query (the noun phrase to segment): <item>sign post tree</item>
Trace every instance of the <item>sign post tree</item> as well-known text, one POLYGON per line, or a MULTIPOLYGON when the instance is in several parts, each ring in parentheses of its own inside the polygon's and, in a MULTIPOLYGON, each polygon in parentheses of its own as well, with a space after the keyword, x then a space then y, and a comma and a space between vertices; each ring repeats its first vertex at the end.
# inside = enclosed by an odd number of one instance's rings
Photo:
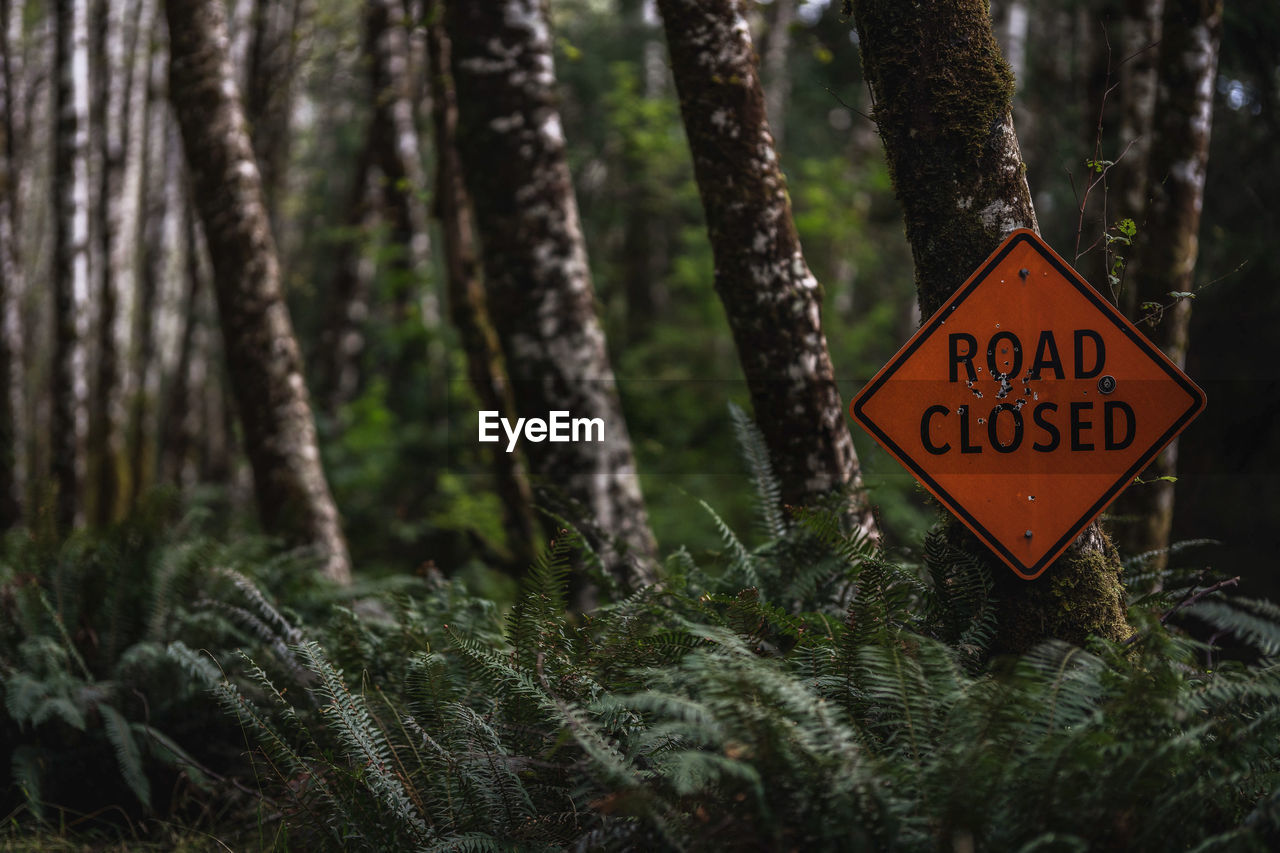
MULTIPOLYGON (((876 120, 911 244, 922 316, 931 317, 1013 231, 1038 228, 1011 114, 1013 79, 993 37, 987 0, 925 0, 911 5, 892 0, 855 0, 851 4, 876 120)), ((1087 525, 1035 581, 1024 581, 990 557, 999 605, 996 643, 1001 649, 1018 651, 1051 637, 1079 643, 1091 634, 1119 640, 1133 633, 1126 619, 1119 555, 1095 521, 1087 525)), ((977 555, 991 554, 966 527, 956 520, 948 529, 948 539, 977 555)), ((975 372, 985 359, 985 351, 974 353, 975 372)), ((1026 431, 1022 441, 1035 441, 1026 431)))

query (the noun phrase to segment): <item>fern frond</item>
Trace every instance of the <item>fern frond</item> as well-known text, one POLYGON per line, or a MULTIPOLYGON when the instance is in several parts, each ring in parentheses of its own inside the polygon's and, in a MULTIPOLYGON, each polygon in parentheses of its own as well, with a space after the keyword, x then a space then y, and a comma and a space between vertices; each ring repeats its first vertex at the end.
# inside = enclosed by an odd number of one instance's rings
POLYGON ((741 452, 747 464, 756 499, 756 506, 763 534, 769 539, 776 540, 784 538, 790 530, 782 506, 780 483, 774 472, 765 440, 758 426, 736 403, 730 402, 729 409, 735 435, 741 452))
POLYGON ((151 798, 150 783, 142 764, 142 755, 128 722, 120 712, 109 704, 100 704, 97 709, 103 720, 106 735, 114 750, 121 775, 129 788, 147 810, 151 810, 151 798))

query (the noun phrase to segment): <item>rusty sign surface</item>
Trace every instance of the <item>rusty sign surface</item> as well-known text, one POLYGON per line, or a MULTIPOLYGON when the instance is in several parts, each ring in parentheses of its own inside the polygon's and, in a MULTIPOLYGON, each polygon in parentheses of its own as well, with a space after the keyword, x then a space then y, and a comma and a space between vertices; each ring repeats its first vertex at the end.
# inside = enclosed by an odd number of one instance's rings
POLYGON ((1205 406, 1205 393, 1031 230, 1016 230, 920 329, 850 403, 853 418, 1023 579, 1035 579, 1205 406))

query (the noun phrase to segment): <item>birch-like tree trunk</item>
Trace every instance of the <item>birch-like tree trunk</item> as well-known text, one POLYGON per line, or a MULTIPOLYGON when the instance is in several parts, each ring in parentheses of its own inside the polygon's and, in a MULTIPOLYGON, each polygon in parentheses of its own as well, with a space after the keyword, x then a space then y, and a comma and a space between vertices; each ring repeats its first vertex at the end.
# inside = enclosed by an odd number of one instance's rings
POLYGON ((87 4, 76 0, 55 0, 53 5, 55 44, 53 106, 54 186, 53 245, 54 334, 52 390, 52 470, 57 489, 55 517, 60 530, 69 530, 83 520, 82 487, 85 472, 84 441, 87 428, 87 391, 84 350, 88 288, 89 190, 86 158, 88 141, 89 58, 87 4))
MULTIPOLYGON (((854 7, 865 73, 875 101, 874 115, 883 141, 916 266, 916 282, 922 317, 929 318, 1010 232, 1018 228, 1038 229, 1011 112, 1013 81, 993 36, 986 0, 932 0, 909 6, 896 0, 856 0, 854 7)), ((1117 640, 1129 636, 1118 554, 1097 523, 1092 524, 1037 581, 1022 581, 1000 563, 954 518, 948 534, 970 553, 988 557, 999 603, 997 644, 1005 650, 1022 651, 1051 636, 1080 644, 1091 634, 1117 640)))
POLYGON ((21 463, 22 431, 20 427, 20 414, 23 408, 22 329, 19 317, 19 296, 24 291, 17 247, 16 212, 18 190, 15 160, 15 128, 13 99, 16 91, 13 56, 14 48, 10 42, 10 0, 0 0, 0 531, 7 530, 21 521, 21 496, 24 479, 21 463))
MULTIPOLYGON (((786 504, 811 505, 838 491, 854 492, 861 487, 859 468, 821 325, 819 285, 806 264, 793 221, 787 190, 765 114, 765 101, 741 0, 659 0, 676 84, 715 261, 715 285, 727 314, 752 398, 752 404, 786 504)), ((865 533, 876 535, 871 510, 860 495, 849 494, 844 501, 851 521, 865 533)))
POLYGON ((586 250, 568 168, 555 88, 553 45, 545 0, 507 0, 483 4, 453 0, 447 6, 446 25, 453 48, 452 67, 458 95, 459 152, 474 202, 493 321, 504 352, 519 416, 546 418, 551 411, 563 410, 578 418, 600 419, 604 425, 604 441, 525 444, 533 475, 578 503, 603 535, 599 544, 605 564, 617 577, 637 583, 651 579, 655 547, 641 493, 629 436, 595 303, 586 250))
POLYGON ((188 0, 165 3, 170 35, 170 96, 180 128, 194 196, 213 264, 214 282, 229 371, 253 476, 259 511, 264 527, 295 542, 313 545, 323 556, 326 576, 341 582, 350 581, 350 562, 338 515, 321 464, 313 419, 297 343, 282 293, 278 263, 262 193, 262 187, 229 58, 223 4, 218 0, 188 0))
MULTIPOLYGON (((496 333, 492 326, 475 244, 472 203, 463 178, 457 138, 457 101, 450 68, 451 47, 440 16, 440 0, 431 0, 428 7, 427 53, 436 159, 435 209, 441 228, 449 311, 464 350, 470 382, 483 410, 516 411, 496 333)), ((495 444, 490 453, 495 489, 502 503, 509 548, 516 566, 527 567, 536 555, 538 530, 522 452, 509 453, 495 444)))
MULTIPOLYGON (((1194 292, 1193 276, 1198 254, 1198 238, 1209 149, 1214 87, 1222 25, 1223 0, 1165 0, 1159 61, 1154 130, 1148 156, 1147 177, 1150 199, 1146 208, 1145 227, 1139 234, 1129 284, 1136 294, 1136 316, 1147 320, 1139 325, 1173 362, 1184 367, 1189 339, 1191 300, 1169 294, 1194 292)), ((1165 567, 1174 507, 1175 483, 1166 478, 1176 477, 1178 442, 1175 438, 1140 477, 1150 482, 1129 487, 1116 507, 1118 540, 1127 553, 1159 552, 1146 564, 1151 570, 1165 567)))

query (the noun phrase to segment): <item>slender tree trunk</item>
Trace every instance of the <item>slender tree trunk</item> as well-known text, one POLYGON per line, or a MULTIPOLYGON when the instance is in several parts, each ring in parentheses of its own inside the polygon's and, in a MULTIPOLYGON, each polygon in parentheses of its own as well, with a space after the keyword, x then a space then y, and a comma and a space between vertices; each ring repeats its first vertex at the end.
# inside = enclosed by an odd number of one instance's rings
MULTIPOLYGON (((447 288, 450 313, 464 349, 469 379, 483 409, 510 412, 515 408, 498 340, 491 322, 478 261, 472 224, 472 204, 463 179, 457 144, 457 102, 450 69, 450 45, 438 13, 438 0, 432 0, 428 13, 427 49, 437 172, 435 186, 436 212, 441 226, 447 288)), ((523 453, 510 453, 495 445, 491 450, 492 470, 497 493, 504 509, 504 527, 514 562, 519 566, 528 566, 536 554, 537 524, 532 505, 532 493, 524 467, 523 453)))
MULTIPOLYGON (((916 266, 916 283, 923 318, 932 315, 1009 233, 1021 226, 1038 230, 1010 108, 1014 82, 993 38, 986 0, 933 0, 912 6, 893 0, 856 0, 855 14, 865 73, 875 100, 874 114, 883 141, 916 266)), ((1021 651, 1050 636, 1081 644, 1091 633, 1118 640, 1129 635, 1118 555, 1096 522, 1037 581, 1021 581, 988 554, 999 603, 998 645, 1006 650, 1021 651)), ((972 554, 988 553, 954 518, 949 533, 972 554)))
MULTIPOLYGON (((1112 170, 1115 219, 1129 218, 1135 221, 1141 234, 1146 232, 1147 172, 1154 126, 1159 48, 1164 0, 1126 0, 1122 22, 1122 62, 1119 67, 1120 145, 1128 148, 1112 170)), ((1137 303, 1136 292, 1127 270, 1122 279, 1120 306, 1127 316, 1134 319, 1137 303)), ((1131 246, 1122 252, 1128 264, 1134 259, 1131 246)))
MULTIPOLYGON (((654 174, 652 157, 637 134, 624 127, 621 132, 619 160, 614 169, 621 183, 619 192, 623 221, 619 262, 626 307, 625 330, 627 344, 634 344, 648 339, 654 331, 654 321, 667 308, 669 297, 663 279, 669 264, 666 225, 659 213, 655 190, 661 182, 654 174)), ((662 76, 666 74, 665 50, 659 41, 656 14, 650 0, 620 0, 617 12, 621 20, 623 37, 627 41, 627 63, 634 63, 638 85, 634 97, 652 100, 665 96, 651 78, 650 67, 655 49, 662 54, 657 60, 662 76)))
MULTIPOLYGON (((421 310, 418 318, 428 329, 439 327, 438 304, 432 294, 422 292, 430 260, 428 217, 425 200, 427 185, 414 113, 409 76, 409 44, 400 0, 369 0, 365 6, 366 52, 370 59, 374 110, 371 136, 377 163, 383 177, 382 194, 391 227, 391 243, 399 250, 393 254, 389 272, 393 284, 392 305, 397 323, 408 322, 421 310), (419 306, 416 300, 420 294, 424 296, 419 306)), ((414 364, 427 355, 409 347, 396 354, 389 381, 392 403, 408 396, 407 384, 414 364)))
POLYGON ((313 361, 315 365, 317 396, 324 411, 331 416, 336 416, 343 405, 354 398, 360 386, 359 359, 364 349, 364 327, 367 314, 371 265, 363 255, 363 235, 371 220, 370 185, 374 167, 374 145, 372 125, 357 161, 346 205, 345 232, 333 264, 333 276, 329 292, 327 317, 313 361))
MULTIPOLYGON (((1212 103, 1222 24, 1223 0, 1165 0, 1158 70, 1159 85, 1155 108, 1156 124, 1149 153, 1147 182, 1150 191, 1145 230, 1139 234, 1135 264, 1130 280, 1138 301, 1137 316, 1149 318, 1140 326, 1173 362, 1184 367, 1188 345, 1191 302, 1188 298, 1171 299, 1170 293, 1194 292, 1193 275, 1198 254, 1198 237, 1210 140, 1212 103), (1153 311, 1141 306, 1152 303, 1169 307, 1153 311)), ((1174 482, 1160 478, 1176 477, 1178 443, 1175 438, 1140 477, 1151 482, 1129 487, 1116 508, 1118 540, 1126 553, 1139 554, 1168 548, 1175 497, 1174 482)), ((1162 569, 1167 563, 1167 553, 1159 553, 1146 563, 1149 569, 1162 569)))
POLYGON ((775 150, 780 152, 784 146, 786 126, 786 107, 791 91, 791 80, 788 65, 791 46, 791 29, 795 15, 796 0, 774 0, 762 62, 762 73, 764 84, 765 110, 772 136, 775 150))
MULTIPOLYGON (((715 259, 715 286, 725 307, 752 398, 753 407, 787 504, 813 504, 840 490, 851 492, 861 487, 859 468, 820 322, 820 288, 804 260, 792 216, 785 182, 773 144, 755 57, 740 0, 659 0, 684 120, 715 259)), ((845 498, 851 521, 869 535, 876 535, 871 510, 859 495, 845 498)))
POLYGON ((20 413, 22 409, 22 329, 18 315, 20 295, 23 291, 16 235, 17 177, 15 161, 13 96, 16 90, 9 28, 10 0, 0 0, 0 532, 21 522, 21 495, 22 489, 20 413))
POLYGON ((119 466, 122 454, 120 427, 122 403, 117 329, 120 313, 120 292, 126 277, 128 254, 121 242, 130 236, 124 229, 127 150, 135 141, 130 138, 132 100, 135 96, 135 59, 141 43, 147 61, 150 56, 150 2, 139 0, 130 6, 122 4, 109 11, 109 4, 100 0, 95 7, 95 102, 96 106, 98 177, 95 234, 98 262, 94 270, 94 288, 98 296, 97 339, 88 436, 89 483, 92 489, 92 520, 98 525, 111 521, 121 504, 119 466))
POLYGON ((55 516, 59 529, 67 531, 82 521, 82 484, 84 480, 84 441, 87 424, 84 346, 88 280, 89 199, 86 157, 88 138, 88 28, 86 4, 73 0, 57 0, 54 4, 55 53, 54 120, 54 167, 52 178, 54 189, 54 342, 52 442, 52 471, 58 489, 55 516))
POLYGON ((164 409, 160 425, 159 481, 180 487, 184 485, 189 453, 196 431, 195 413, 197 393, 191 389, 200 379, 193 377, 193 363, 196 358, 196 337, 199 324, 199 303, 206 286, 201 260, 201 249, 195 213, 188 192, 182 208, 183 235, 185 244, 184 287, 180 320, 181 331, 178 343, 178 356, 171 381, 164 397, 164 409))
POLYGON ((599 418, 604 424, 604 441, 529 443, 526 448, 533 474, 580 504, 608 541, 599 542, 606 565, 618 577, 639 583, 651 579, 655 547, 640 489, 631 445, 594 300, 594 294, 567 162, 556 99, 551 37, 545 0, 510 0, 484 5, 454 0, 447 6, 446 25, 453 47, 452 67, 458 94, 460 153, 474 203, 493 320, 503 348, 519 416, 545 418, 550 411, 564 410, 579 418, 599 418))
POLYGON ((166 187, 180 169, 175 161, 179 159, 172 117, 166 105, 168 56, 167 29, 157 28, 154 33, 157 44, 148 64, 146 97, 149 105, 140 127, 140 174, 138 179, 136 201, 143 227, 139 231, 140 245, 134 291, 130 360, 131 386, 125 436, 129 467, 127 486, 127 510, 132 511, 153 480, 155 468, 155 445, 152 428, 154 405, 160 382, 156 354, 156 318, 160 286, 167 260, 164 239, 166 220, 173 212, 168 209, 166 187))
POLYGON ((170 95, 181 130, 194 195, 213 263, 215 289, 228 362, 263 526, 293 541, 313 545, 325 559, 325 575, 342 583, 350 580, 349 555, 322 466, 299 351, 281 289, 279 270, 260 182, 227 50, 226 28, 221 0, 189 0, 165 3, 170 33, 170 95))
POLYGON ((311 10, 310 0, 239 0, 251 4, 247 24, 247 58, 243 80, 243 109, 249 128, 266 204, 272 222, 278 226, 279 197, 285 188, 290 147, 294 83, 299 63, 300 47, 306 44, 311 10))

